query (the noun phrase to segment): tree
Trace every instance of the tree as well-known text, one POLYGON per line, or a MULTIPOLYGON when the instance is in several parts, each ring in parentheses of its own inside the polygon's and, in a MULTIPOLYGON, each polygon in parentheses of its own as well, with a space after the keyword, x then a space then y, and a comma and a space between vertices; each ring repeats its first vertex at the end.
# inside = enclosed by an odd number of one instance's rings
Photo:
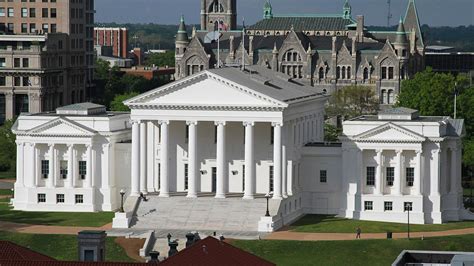
POLYGON ((127 106, 123 104, 123 102, 134 97, 138 96, 140 94, 137 92, 128 92, 128 93, 117 95, 114 98, 110 105, 110 109, 111 111, 126 112, 130 111, 130 110, 127 106))
POLYGON ((353 85, 340 89, 334 93, 330 100, 326 109, 326 112, 329 117, 340 116, 344 119, 348 119, 363 115, 375 113, 378 110, 379 102, 375 94, 374 89, 370 87, 353 85))
POLYGON ((13 120, 6 120, 0 128, 0 171, 14 171, 16 167, 16 145, 15 143, 16 137, 11 130, 13 125, 15 121, 13 120))
POLYGON ((427 70, 417 73, 413 79, 405 80, 402 83, 401 92, 398 97, 397 106, 402 106, 418 110, 421 115, 430 116, 434 116, 453 115, 454 105, 454 91, 456 80, 456 78, 450 74, 439 73, 433 72, 431 68, 428 68, 427 70))
POLYGON ((164 67, 168 66, 171 67, 175 65, 175 56, 174 51, 167 51, 164 53, 155 53, 150 55, 146 60, 145 64, 148 66, 152 66, 154 65, 158 67, 164 67))
POLYGON ((341 135, 342 131, 342 129, 330 124, 326 123, 324 125, 324 134, 325 132, 324 140, 327 141, 331 142, 335 142, 339 141, 338 137, 341 135))

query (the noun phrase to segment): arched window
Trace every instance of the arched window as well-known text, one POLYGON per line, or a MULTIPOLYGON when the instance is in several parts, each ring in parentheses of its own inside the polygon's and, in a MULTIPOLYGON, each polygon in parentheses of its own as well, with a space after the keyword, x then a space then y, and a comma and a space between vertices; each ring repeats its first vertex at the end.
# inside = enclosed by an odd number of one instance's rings
POLYGON ((342 79, 346 79, 346 68, 344 65, 342 68, 342 79))
POLYGON ((351 79, 351 68, 349 65, 347 68, 347 79, 351 79))
POLYGON ((339 79, 340 79, 341 73, 341 68, 338 66, 336 69, 336 78, 339 79))
POLYGON ((381 93, 381 98, 380 100, 381 104, 385 104, 386 103, 386 99, 387 95, 386 90, 382 90, 381 93))
POLYGON ((363 79, 365 83, 369 78, 369 71, 367 67, 365 67, 363 73, 363 79))
POLYGON ((394 102, 394 94, 393 90, 388 90, 387 103, 389 104, 393 104, 394 102))
POLYGON ((224 8, 223 8, 222 4, 218 3, 218 0, 214 0, 214 1, 209 7, 209 13, 220 13, 218 12, 222 13, 224 12, 224 8))
POLYGON ((296 61, 294 62, 298 61, 298 55, 295 51, 293 54, 293 61, 296 61))

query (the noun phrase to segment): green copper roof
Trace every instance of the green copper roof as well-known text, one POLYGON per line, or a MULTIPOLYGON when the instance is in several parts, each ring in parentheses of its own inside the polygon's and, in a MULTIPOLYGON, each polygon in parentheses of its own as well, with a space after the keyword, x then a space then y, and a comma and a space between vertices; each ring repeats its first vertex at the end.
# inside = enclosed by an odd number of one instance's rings
POLYGON ((346 0, 344 6, 344 8, 351 8, 351 7, 348 0, 346 0))
POLYGON ((249 27, 249 30, 260 30, 264 31, 269 30, 290 30, 293 26, 295 31, 303 32, 306 31, 340 31, 345 30, 348 25, 355 23, 351 18, 345 18, 340 15, 276 15, 272 18, 264 19, 249 27))
POLYGON ((189 41, 188 35, 187 32, 184 17, 182 14, 180 21, 180 23, 177 35, 176 36, 176 41, 189 41))

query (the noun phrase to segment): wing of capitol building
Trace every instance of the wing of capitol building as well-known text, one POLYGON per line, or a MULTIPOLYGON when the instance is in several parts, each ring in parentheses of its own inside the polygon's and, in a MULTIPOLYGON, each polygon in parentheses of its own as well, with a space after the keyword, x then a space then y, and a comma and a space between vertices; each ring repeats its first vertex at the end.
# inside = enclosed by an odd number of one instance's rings
MULTIPOLYGON (((343 132, 338 143, 324 142, 325 105, 329 97, 325 87, 313 86, 290 74, 274 70, 264 65, 254 64, 242 68, 227 66, 216 68, 188 67, 184 69, 200 71, 182 76, 179 80, 125 101, 132 113, 107 112, 104 106, 88 103, 82 103, 62 107, 53 112, 20 115, 12 129, 17 138, 17 176, 13 205, 16 210, 82 212, 116 211, 121 209, 121 193, 125 197, 124 211, 117 212, 113 223, 115 228, 206 230, 218 231, 267 232, 276 230, 307 214, 332 214, 347 218, 364 220, 402 222, 406 220, 405 210, 409 209, 412 224, 435 224, 474 218, 463 206, 461 181, 462 139, 464 132, 464 121, 459 119, 420 116, 418 111, 405 108, 387 108, 375 115, 367 115, 343 122, 343 132)), ((302 35, 292 31, 276 45, 284 46, 287 41, 302 35)), ((197 34, 189 43, 206 50, 197 34)), ((339 44, 338 38, 329 37, 329 45, 334 43, 339 44)), ((388 40, 380 47, 393 48, 388 40)), ((203 52, 202 56, 212 61, 213 57, 203 52)), ((232 29, 232 15, 226 25, 232 29)), ((210 10, 221 10, 218 5, 210 10)), ((352 65, 352 71, 361 67, 352 65)), ((236 1, 228 1, 232 7, 236 1)))

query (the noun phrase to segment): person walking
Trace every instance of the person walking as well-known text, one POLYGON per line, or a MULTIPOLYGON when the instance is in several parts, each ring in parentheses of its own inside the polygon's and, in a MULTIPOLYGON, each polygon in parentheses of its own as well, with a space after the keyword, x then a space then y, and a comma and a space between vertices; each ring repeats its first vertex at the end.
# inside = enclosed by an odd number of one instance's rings
POLYGON ((360 239, 361 237, 361 228, 359 227, 357 227, 356 232, 356 239, 360 239))

